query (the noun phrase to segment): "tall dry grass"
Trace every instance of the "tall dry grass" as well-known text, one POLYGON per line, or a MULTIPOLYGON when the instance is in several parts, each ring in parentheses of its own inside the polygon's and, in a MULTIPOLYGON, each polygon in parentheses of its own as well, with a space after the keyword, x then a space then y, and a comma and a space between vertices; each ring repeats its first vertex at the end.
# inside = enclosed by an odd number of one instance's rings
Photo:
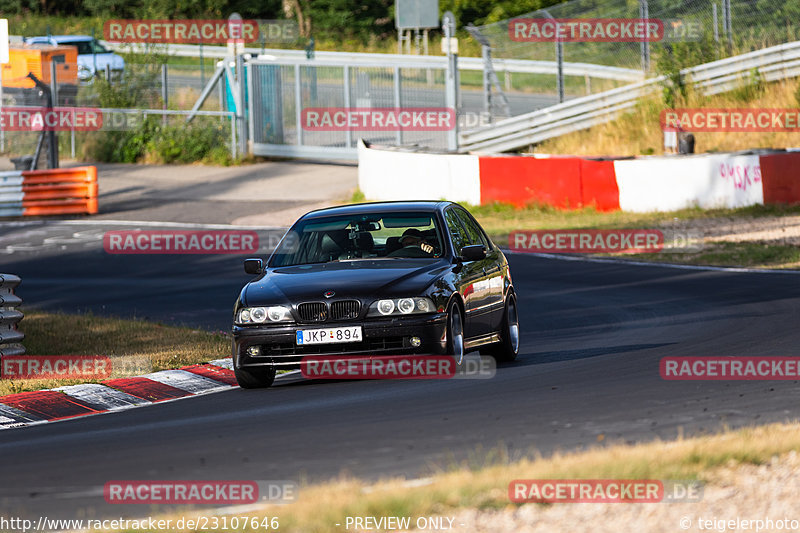
MULTIPOLYGON (((565 154, 588 156, 632 156, 663 154, 663 135, 659 120, 661 111, 666 108, 658 95, 642 101, 629 113, 621 114, 617 120, 593 128, 562 136, 545 142, 537 146, 534 151, 538 153, 565 154)), ((752 79, 743 79, 737 89, 726 93, 709 97, 690 91, 679 107, 686 108, 700 107, 715 108, 788 108, 797 109, 800 105, 796 96, 800 82, 793 80, 768 84, 757 83, 752 79)), ((714 132, 716 133, 695 133, 695 152, 722 152, 761 148, 777 148, 800 147, 800 132, 714 132)))

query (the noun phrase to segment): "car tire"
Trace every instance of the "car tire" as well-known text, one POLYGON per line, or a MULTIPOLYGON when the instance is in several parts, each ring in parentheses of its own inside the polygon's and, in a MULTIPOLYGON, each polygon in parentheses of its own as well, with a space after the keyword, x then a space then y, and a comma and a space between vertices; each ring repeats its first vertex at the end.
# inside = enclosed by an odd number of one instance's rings
POLYGON ((464 326, 463 315, 460 307, 457 302, 453 301, 449 306, 447 322, 447 354, 453 357, 457 368, 462 366, 465 358, 464 339, 464 326))
POLYGON ((518 314, 515 294, 511 293, 507 298, 504 313, 500 334, 502 340, 486 349, 481 351, 482 354, 490 355, 495 358, 498 362, 511 362, 516 359, 519 351, 520 341, 520 336, 518 314))
POLYGON ((250 389, 270 387, 274 381, 276 373, 275 367, 272 365, 262 367, 256 367, 245 369, 234 368, 234 372, 237 382, 241 388, 250 389))

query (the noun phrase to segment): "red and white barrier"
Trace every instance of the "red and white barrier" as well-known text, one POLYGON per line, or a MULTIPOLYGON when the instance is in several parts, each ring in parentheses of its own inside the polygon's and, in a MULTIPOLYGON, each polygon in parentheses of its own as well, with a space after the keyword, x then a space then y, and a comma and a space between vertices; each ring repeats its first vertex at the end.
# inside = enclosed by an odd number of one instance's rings
POLYGON ((76 214, 94 214, 98 212, 98 187, 96 166, 30 171, 14 171, 0 172, 0 217, 76 214))
POLYGON ((669 211, 692 207, 709 208, 734 208, 757 204, 800 203, 800 152, 709 154, 618 159, 598 159, 564 156, 499 155, 463 155, 404 152, 368 147, 359 143, 359 184, 366 197, 375 200, 427 199, 432 200, 445 199, 477 205, 502 202, 520 206, 539 204, 563 208, 594 207, 600 211, 621 210, 634 212, 669 211))

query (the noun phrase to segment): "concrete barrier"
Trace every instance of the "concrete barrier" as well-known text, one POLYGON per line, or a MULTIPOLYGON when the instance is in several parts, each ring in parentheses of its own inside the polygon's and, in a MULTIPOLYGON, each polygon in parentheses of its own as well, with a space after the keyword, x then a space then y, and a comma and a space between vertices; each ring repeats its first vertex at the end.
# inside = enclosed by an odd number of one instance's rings
POLYGON ((632 158, 615 160, 561 156, 454 154, 435 154, 394 150, 368 146, 359 142, 359 186, 367 198, 377 200, 444 199, 472 204, 509 203, 520 207, 533 204, 547 205, 565 209, 591 207, 604 211, 620 209, 633 212, 670 211, 694 207, 707 208, 734 208, 767 203, 800 204, 800 153, 780 151, 755 153, 751 152, 632 158))

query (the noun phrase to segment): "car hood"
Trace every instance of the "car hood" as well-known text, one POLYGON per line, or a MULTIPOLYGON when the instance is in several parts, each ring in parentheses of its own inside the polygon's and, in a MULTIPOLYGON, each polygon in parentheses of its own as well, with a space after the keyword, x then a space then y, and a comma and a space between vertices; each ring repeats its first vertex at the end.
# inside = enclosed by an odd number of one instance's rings
POLYGON ((243 293, 243 304, 247 306, 273 304, 289 304, 312 300, 325 300, 324 292, 335 291, 334 299, 351 298, 367 299, 392 296, 412 296, 420 294, 434 281, 450 268, 450 264, 445 260, 385 259, 346 261, 268 269, 264 276, 248 284, 243 293))

